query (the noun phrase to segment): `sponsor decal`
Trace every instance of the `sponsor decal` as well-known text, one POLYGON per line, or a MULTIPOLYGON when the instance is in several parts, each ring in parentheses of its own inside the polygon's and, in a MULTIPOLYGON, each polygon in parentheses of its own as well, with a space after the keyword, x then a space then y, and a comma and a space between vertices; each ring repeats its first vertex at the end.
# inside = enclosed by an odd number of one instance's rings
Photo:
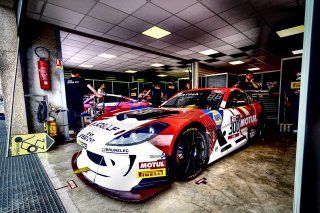
POLYGON ((223 96, 225 94, 221 93, 212 92, 207 98, 207 100, 220 100, 223 96))
POLYGON ((183 93, 178 96, 197 96, 200 94, 196 93, 183 93))
POLYGON ((77 140, 77 144, 78 144, 85 149, 87 149, 87 144, 79 140, 77 140))
POLYGON ((251 129, 251 131, 249 133, 250 138, 253 138, 255 136, 256 132, 254 129, 251 129))
POLYGON ((151 158, 160 159, 165 159, 165 153, 160 154, 162 155, 152 155, 148 156, 151 158))
POLYGON ((122 148, 124 149, 118 148, 110 148, 104 147, 106 148, 102 148, 102 152, 104 153, 108 153, 123 154, 127 154, 129 153, 129 149, 122 148))
POLYGON ((236 134, 230 135, 229 134, 228 139, 232 139, 237 137, 241 134, 238 133, 234 133, 236 134))
POLYGON ((213 118, 216 124, 217 125, 221 125, 222 123, 222 117, 218 111, 212 111, 213 118))
POLYGON ((188 128, 187 130, 182 133, 185 134, 191 131, 197 131, 199 129, 195 128, 188 128))
POLYGON ((99 123, 95 122, 91 124, 88 126, 93 126, 109 131, 115 131, 120 130, 120 128, 112 125, 112 124, 103 123, 99 123))
POLYGON ((239 135, 240 129, 245 127, 253 123, 257 122, 256 115, 253 115, 240 119, 240 115, 235 115, 230 117, 231 120, 230 129, 230 130, 228 138, 229 139, 236 137, 239 135))
POLYGON ((78 84, 81 82, 79 80, 75 80, 75 81, 70 79, 68 81, 67 79, 67 84, 78 84))
POLYGON ((295 81, 297 82, 291 82, 291 89, 300 89, 300 81, 295 81))
POLYGON ((137 171, 136 176, 138 178, 147 178, 162 177, 166 176, 166 169, 164 168, 160 169, 146 170, 141 170, 141 171, 139 170, 137 171))
MULTIPOLYGON (((96 140, 91 137, 95 135, 91 132, 87 132, 89 133, 77 135, 79 136, 77 137, 87 142, 92 143, 96 140)), ((80 142, 79 145, 81 145, 80 142)))
POLYGON ((231 116, 231 122, 236 122, 240 120, 240 115, 233 115, 235 116, 231 116))
POLYGON ((235 115, 230 117, 231 122, 230 126, 230 130, 228 138, 229 139, 234 137, 229 137, 232 135, 237 134, 237 136, 240 130, 240 115, 235 115))
POLYGON ((139 162, 139 169, 150 169, 161 168, 165 168, 166 166, 166 161, 164 160, 157 160, 159 161, 143 162, 139 162))
POLYGON ((257 122, 256 115, 251 115, 253 116, 249 116, 245 118, 241 119, 240 123, 240 127, 244 127, 250 124, 257 122))

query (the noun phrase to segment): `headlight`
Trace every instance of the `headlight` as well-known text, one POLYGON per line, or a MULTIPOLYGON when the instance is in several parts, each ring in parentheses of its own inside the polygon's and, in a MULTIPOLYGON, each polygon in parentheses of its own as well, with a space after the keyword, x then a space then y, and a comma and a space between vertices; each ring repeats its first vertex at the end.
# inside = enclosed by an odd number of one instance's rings
POLYGON ((119 136, 106 144, 108 146, 115 146, 115 145, 119 146, 123 146, 132 145, 144 142, 153 138, 168 127, 170 125, 162 122, 158 122, 129 132, 128 132, 120 136, 119 136))

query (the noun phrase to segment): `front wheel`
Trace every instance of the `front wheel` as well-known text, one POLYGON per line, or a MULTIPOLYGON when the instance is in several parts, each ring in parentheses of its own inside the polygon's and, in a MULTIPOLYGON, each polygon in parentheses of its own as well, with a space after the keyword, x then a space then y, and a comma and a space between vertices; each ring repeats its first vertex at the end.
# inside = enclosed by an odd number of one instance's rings
POLYGON ((189 127, 184 129, 177 139, 174 145, 170 162, 170 172, 172 176, 179 180, 188 180, 192 179, 201 173, 208 161, 209 152, 209 148, 207 140, 204 131, 201 131, 198 127, 189 127))

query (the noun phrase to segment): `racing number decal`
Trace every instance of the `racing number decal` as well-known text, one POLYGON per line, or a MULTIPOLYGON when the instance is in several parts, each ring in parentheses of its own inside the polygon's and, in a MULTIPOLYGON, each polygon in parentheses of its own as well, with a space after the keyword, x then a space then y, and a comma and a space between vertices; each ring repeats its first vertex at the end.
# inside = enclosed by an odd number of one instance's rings
POLYGON ((235 137, 238 136, 238 135, 240 131, 240 115, 233 115, 235 116, 231 116, 231 122, 229 135, 235 135, 235 137))
POLYGON ((222 98, 224 94, 222 93, 211 93, 207 98, 207 100, 211 100, 218 99, 218 100, 222 98))

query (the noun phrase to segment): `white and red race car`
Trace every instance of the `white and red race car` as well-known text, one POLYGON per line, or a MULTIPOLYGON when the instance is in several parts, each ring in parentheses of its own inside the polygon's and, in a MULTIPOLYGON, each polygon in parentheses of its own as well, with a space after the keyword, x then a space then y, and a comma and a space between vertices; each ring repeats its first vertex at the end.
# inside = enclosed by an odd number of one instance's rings
POLYGON ((77 135, 77 142, 83 149, 79 152, 75 153, 72 159, 72 165, 75 172, 83 181, 105 194, 118 199, 128 201, 140 201, 145 199, 169 186, 172 179, 187 180, 194 178, 204 169, 206 165, 213 162, 244 145, 253 138, 261 133, 263 127, 262 108, 259 103, 251 101, 250 97, 240 89, 218 88, 205 88, 183 91, 178 93, 164 103, 158 108, 149 108, 127 111, 108 112, 86 127, 77 135))

